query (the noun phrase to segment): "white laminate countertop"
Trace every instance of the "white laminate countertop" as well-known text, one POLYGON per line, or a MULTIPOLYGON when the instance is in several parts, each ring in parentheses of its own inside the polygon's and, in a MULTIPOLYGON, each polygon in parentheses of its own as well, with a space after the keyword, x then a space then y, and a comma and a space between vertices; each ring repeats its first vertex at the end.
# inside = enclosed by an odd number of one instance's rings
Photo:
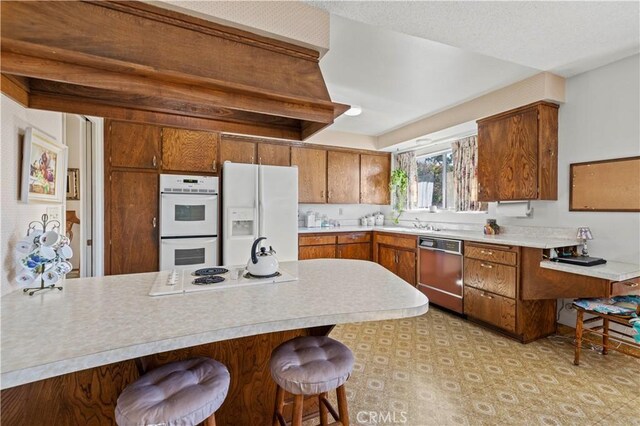
POLYGON ((576 239, 556 238, 515 234, 485 235, 479 232, 463 230, 453 230, 431 231, 420 229, 404 227, 382 226, 343 226, 339 227, 319 228, 298 228, 299 234, 318 233, 352 232, 377 231, 401 233, 413 235, 458 239, 468 241, 486 243, 547 249, 561 247, 574 246, 579 244, 576 239))
POLYGON ((612 281, 622 281, 638 277, 640 277, 640 265, 613 261, 609 261, 605 264, 592 266, 588 267, 545 260, 540 263, 541 268, 550 269, 575 274, 600 278, 612 281))
POLYGON ((293 329, 352 322, 393 319, 420 315, 428 311, 428 299, 422 293, 381 266, 372 262, 352 260, 320 259, 282 263, 280 268, 298 277, 297 281, 156 297, 147 296, 152 284, 164 272, 65 280, 63 291, 48 291, 29 296, 18 290, 1 298, 0 376, 2 389, 51 377, 151 354, 240 337, 293 329))

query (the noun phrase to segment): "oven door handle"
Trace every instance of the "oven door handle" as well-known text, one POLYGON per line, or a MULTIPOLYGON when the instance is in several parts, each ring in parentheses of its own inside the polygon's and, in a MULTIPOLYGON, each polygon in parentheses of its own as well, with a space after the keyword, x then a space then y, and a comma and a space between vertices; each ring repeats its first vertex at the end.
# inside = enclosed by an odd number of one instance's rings
POLYGON ((205 239, 199 238, 178 238, 162 239, 161 242, 162 245, 171 246, 193 247, 197 247, 206 244, 215 243, 218 237, 213 237, 205 239))

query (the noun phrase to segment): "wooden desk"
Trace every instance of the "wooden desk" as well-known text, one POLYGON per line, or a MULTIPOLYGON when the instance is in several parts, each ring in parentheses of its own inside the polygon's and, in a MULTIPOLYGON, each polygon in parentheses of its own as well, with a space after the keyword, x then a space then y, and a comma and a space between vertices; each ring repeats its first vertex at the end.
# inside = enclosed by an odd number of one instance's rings
POLYGON ((542 260, 542 249, 522 248, 522 261, 526 266, 527 274, 523 274, 521 284, 521 298, 527 300, 571 298, 604 297, 627 294, 640 294, 640 265, 610 261, 606 264, 589 267, 565 264, 542 260))

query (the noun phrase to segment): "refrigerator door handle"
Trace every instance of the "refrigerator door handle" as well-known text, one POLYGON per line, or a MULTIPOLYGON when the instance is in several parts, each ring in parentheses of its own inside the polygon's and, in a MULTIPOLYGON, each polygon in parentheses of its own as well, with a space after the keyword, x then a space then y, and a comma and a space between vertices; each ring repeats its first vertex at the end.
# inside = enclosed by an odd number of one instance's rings
POLYGON ((259 216, 259 226, 258 224, 259 233, 258 237, 265 236, 265 228, 264 230, 265 224, 264 217, 265 213, 264 204, 264 182, 263 167, 260 165, 258 165, 259 193, 259 208, 258 212, 259 216))

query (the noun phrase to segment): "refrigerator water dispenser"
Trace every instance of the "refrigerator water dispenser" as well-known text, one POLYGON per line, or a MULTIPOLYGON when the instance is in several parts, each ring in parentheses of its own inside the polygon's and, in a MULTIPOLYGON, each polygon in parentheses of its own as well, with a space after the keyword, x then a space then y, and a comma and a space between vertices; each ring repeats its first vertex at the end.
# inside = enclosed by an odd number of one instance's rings
POLYGON ((231 237, 237 237, 252 236, 254 235, 255 221, 255 209, 251 208, 229 208, 228 218, 231 222, 230 231, 231 237))

